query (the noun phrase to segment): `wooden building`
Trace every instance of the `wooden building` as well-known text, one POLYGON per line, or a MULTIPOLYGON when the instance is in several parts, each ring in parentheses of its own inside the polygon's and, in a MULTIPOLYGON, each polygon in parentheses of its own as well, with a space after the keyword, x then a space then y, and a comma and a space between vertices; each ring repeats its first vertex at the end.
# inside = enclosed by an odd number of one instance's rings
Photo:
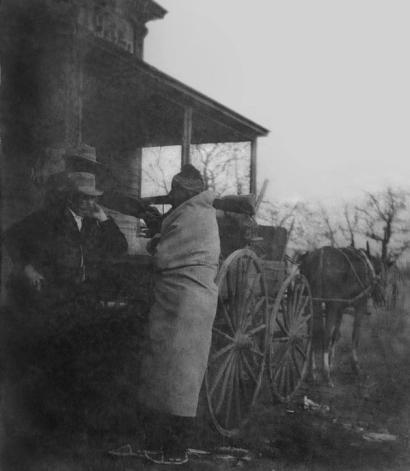
POLYGON ((109 167, 119 182, 122 190, 136 196, 141 193, 141 163, 142 149, 147 147, 181 145, 181 163, 190 162, 190 144, 233 142, 251 142, 250 170, 251 180, 251 192, 256 192, 256 142, 258 137, 266 135, 268 131, 262 127, 149 65, 143 60, 144 40, 147 33, 147 22, 164 18, 166 11, 153 0, 3 0, 0 5, 1 120, 2 222, 3 229, 38 207, 42 196, 40 182, 50 173, 60 170, 64 164, 61 157, 67 148, 83 143, 96 147, 98 160, 109 167))

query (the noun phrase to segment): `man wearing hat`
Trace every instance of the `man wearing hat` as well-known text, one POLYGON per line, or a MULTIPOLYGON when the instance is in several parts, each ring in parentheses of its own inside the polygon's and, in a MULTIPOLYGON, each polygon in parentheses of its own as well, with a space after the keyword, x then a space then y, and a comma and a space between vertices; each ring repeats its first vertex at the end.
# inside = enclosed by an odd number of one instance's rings
POLYGON ((107 257, 120 255, 127 251, 127 243, 124 236, 111 218, 109 218, 97 203, 97 198, 103 194, 96 188, 95 175, 88 172, 71 172, 62 174, 53 183, 43 208, 27 217, 13 226, 5 233, 4 242, 14 265, 18 289, 24 287, 30 291, 42 292, 51 289, 68 293, 86 281, 92 281, 93 276, 92 268, 107 257))
POLYGON ((155 301, 150 311, 146 349, 142 360, 139 398, 145 412, 146 457, 155 463, 180 464, 187 461, 186 449, 187 443, 184 439, 196 416, 199 394, 207 364, 217 303, 217 288, 215 284, 220 251, 218 230, 215 212, 213 205, 214 195, 209 191, 205 191, 203 180, 198 170, 188 163, 172 180, 172 188, 168 198, 173 207, 162 222, 160 237, 155 249, 154 262, 156 273, 154 292, 155 301))
POLYGON ((77 366, 83 359, 81 334, 85 331, 77 327, 98 299, 102 264, 109 257, 118 256, 127 251, 126 239, 112 219, 108 218, 96 199, 103 193, 96 188, 95 174, 87 172, 68 172, 55 178, 42 208, 11 227, 4 235, 4 244, 13 263, 13 272, 8 281, 9 308, 4 331, 12 333, 5 340, 12 362, 19 373, 16 387, 20 388, 22 398, 18 405, 24 413, 28 413, 33 424, 40 426, 62 420, 80 427, 84 426, 84 414, 89 386, 86 374, 77 366))

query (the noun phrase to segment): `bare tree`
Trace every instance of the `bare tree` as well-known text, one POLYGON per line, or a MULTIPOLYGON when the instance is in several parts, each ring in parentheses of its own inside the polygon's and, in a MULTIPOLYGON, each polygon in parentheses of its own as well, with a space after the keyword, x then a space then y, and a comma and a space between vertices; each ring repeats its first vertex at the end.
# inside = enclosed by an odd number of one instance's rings
POLYGON ((322 237, 329 241, 330 245, 333 247, 337 246, 336 237, 337 239, 337 232, 338 228, 337 224, 332 221, 329 211, 323 206, 320 206, 320 215, 323 221, 322 237))
POLYGON ((330 244, 337 245, 337 227, 330 217, 328 212, 324 209, 308 203, 302 202, 282 202, 274 203, 266 200, 262 205, 258 219, 262 222, 271 225, 284 227, 288 230, 289 238, 288 237, 290 251, 303 251, 312 250, 326 244, 330 244))
POLYGON ((229 193, 238 194, 245 194, 249 192, 249 178, 250 146, 248 142, 240 142, 238 143, 222 143, 193 145, 191 148, 191 159, 193 164, 201 171, 206 187, 212 190, 218 194, 225 194, 229 193))
POLYGON ((261 221, 265 223, 270 225, 284 227, 288 229, 292 226, 297 215, 300 203, 299 202, 293 203, 284 202, 282 203, 275 203, 271 201, 263 201, 261 205, 260 210, 258 217, 261 221))
POLYGON ((346 202, 343 206, 343 216, 342 220, 339 225, 339 229, 344 238, 347 240, 351 247, 356 247, 357 243, 356 239, 360 231, 360 214, 358 208, 346 202))
POLYGON ((410 247, 410 242, 408 238, 410 230, 409 226, 404 217, 404 214, 408 207, 408 193, 401 189, 394 189, 389 187, 382 191, 377 193, 367 193, 364 205, 356 208, 360 215, 363 227, 362 231, 365 236, 374 241, 380 246, 380 255, 383 261, 388 261, 395 260, 405 250, 410 247))

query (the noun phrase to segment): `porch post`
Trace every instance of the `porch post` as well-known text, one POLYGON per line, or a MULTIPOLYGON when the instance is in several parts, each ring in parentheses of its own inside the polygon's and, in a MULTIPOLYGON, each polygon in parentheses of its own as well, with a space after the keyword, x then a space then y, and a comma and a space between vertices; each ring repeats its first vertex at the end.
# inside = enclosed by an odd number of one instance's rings
POLYGON ((190 163, 190 151, 192 132, 192 107, 185 107, 184 112, 183 132, 182 141, 181 162, 181 166, 185 164, 190 163))
POLYGON ((250 193, 254 194, 255 196, 257 193, 257 171, 256 167, 257 155, 257 139, 255 138, 251 141, 250 158, 250 193))

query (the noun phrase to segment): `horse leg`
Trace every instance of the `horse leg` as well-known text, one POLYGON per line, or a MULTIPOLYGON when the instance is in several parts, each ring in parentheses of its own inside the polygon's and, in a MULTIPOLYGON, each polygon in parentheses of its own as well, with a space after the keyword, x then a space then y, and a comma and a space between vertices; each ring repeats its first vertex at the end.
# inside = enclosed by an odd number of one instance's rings
POLYGON ((311 366, 312 378, 315 383, 320 383, 320 374, 319 370, 321 369, 322 365, 317 362, 319 357, 323 365, 323 355, 325 346, 324 341, 325 341, 326 321, 326 308, 325 303, 319 302, 313 302, 313 323, 312 330, 313 338, 312 343, 311 366))
POLYGON ((334 346, 339 335, 339 329, 341 321, 342 311, 335 304, 328 303, 327 319, 324 340, 325 340, 324 345, 323 359, 325 380, 329 386, 333 387, 334 385, 331 378, 331 363, 334 352, 334 346))
POLYGON ((341 336, 340 332, 340 328, 343 316, 343 307, 342 309, 338 308, 336 312, 337 312, 335 319, 335 324, 332 332, 330 346, 329 357, 330 369, 331 367, 335 357, 335 350, 336 344, 339 340, 341 336))
POLYGON ((330 370, 330 342, 326 342, 325 349, 323 355, 324 372, 326 383, 331 387, 335 386, 334 385, 331 379, 330 370))
POLYGON ((355 311, 352 333, 352 367, 355 374, 360 375, 360 369, 358 357, 358 350, 360 335, 360 330, 363 310, 367 306, 365 304, 358 307, 355 311))

